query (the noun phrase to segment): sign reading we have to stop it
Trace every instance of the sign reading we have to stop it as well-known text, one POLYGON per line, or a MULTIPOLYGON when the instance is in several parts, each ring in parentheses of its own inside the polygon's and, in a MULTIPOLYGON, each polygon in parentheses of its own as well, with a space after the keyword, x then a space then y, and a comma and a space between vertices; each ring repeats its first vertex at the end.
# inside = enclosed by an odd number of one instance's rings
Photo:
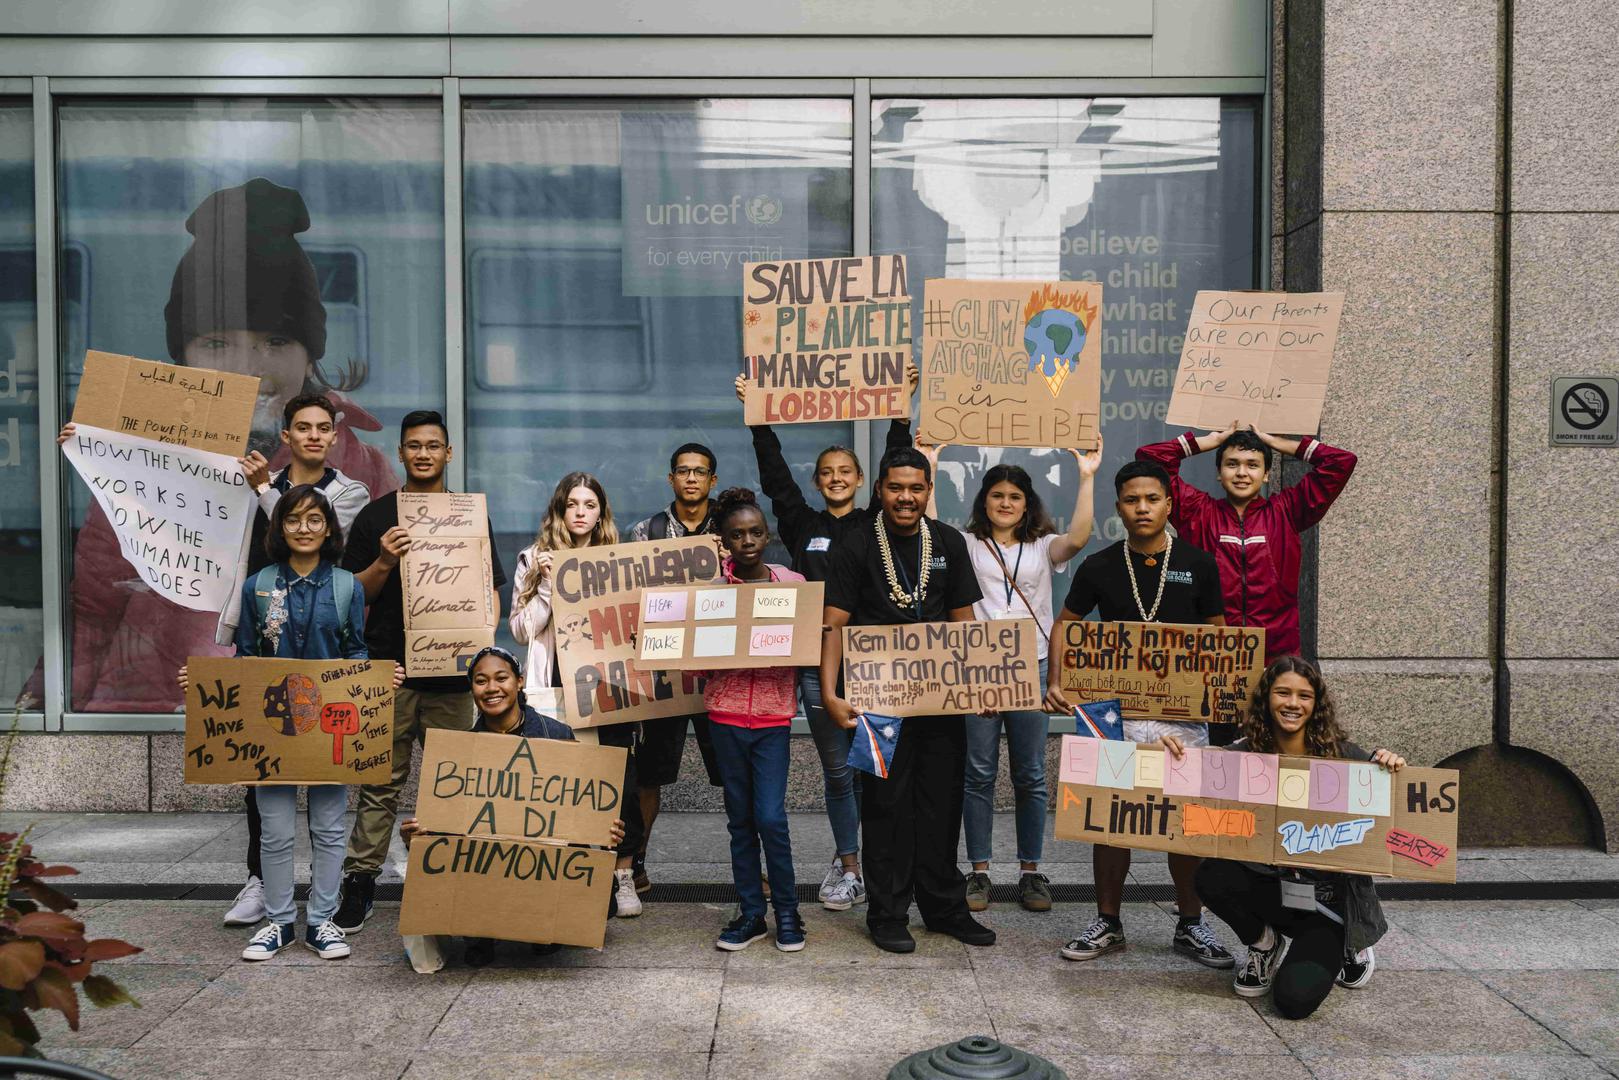
POLYGON ((411 534, 411 544, 400 565, 406 635, 406 673, 412 677, 464 674, 475 652, 493 643, 496 616, 486 498, 482 493, 398 493, 398 524, 411 534))

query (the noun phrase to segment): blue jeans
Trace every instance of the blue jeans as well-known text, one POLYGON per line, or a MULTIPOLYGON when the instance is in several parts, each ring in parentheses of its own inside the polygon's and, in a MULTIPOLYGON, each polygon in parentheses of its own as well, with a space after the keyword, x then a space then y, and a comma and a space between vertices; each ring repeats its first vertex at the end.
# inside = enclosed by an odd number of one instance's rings
POLYGON ((773 901, 777 913, 797 911, 798 905, 785 800, 789 762, 790 726, 752 729, 721 723, 709 724, 727 812, 734 883, 739 894, 741 914, 763 916, 766 904, 761 883, 759 848, 763 845, 773 901))
POLYGON ((800 671, 800 688, 806 716, 821 762, 824 779, 826 808, 836 847, 835 855, 856 854, 860 845, 860 793, 858 772, 848 765, 854 730, 840 728, 823 708, 819 672, 809 667, 800 671))
MULTIPOLYGON (((967 745, 963 813, 968 859, 974 863, 992 860, 993 803, 1001 729, 1005 727, 1011 779, 1014 787, 1018 857, 1021 862, 1038 863, 1042 854, 1048 799, 1045 769, 1049 716, 1042 710, 1005 712, 994 718, 975 715, 966 716, 967 745)), ((1040 660, 1040 686, 1045 687, 1049 662, 1040 660)))
MULTIPOLYGON (((308 785, 308 825, 312 842, 311 878, 305 922, 316 926, 332 917, 337 911, 348 832, 344 823, 348 788, 342 785, 308 785)), ((265 900, 268 920, 284 924, 296 921, 294 855, 297 785, 268 785, 257 787, 257 800, 261 821, 260 858, 264 874, 265 900)))

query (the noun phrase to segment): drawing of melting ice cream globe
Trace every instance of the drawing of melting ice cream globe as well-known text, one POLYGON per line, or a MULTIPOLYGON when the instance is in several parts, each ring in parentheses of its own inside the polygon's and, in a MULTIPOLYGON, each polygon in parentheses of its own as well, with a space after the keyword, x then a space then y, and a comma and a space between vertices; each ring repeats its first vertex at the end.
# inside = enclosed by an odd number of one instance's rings
POLYGON ((1032 295, 1025 309, 1024 345, 1028 356, 1030 376, 1038 374, 1054 399, 1059 397, 1063 386, 1077 364, 1086 343, 1089 327, 1095 322, 1096 308, 1087 304, 1083 290, 1068 291, 1046 284, 1032 295))

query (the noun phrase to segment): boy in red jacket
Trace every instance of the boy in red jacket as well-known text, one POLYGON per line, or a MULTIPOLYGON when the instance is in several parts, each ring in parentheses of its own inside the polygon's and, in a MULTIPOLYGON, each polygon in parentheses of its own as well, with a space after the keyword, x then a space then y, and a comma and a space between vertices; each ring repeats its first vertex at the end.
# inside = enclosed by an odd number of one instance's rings
POLYGON ((1353 453, 1327 445, 1308 435, 1294 441, 1249 428, 1239 430, 1235 421, 1224 430, 1199 436, 1190 430, 1172 440, 1141 447, 1135 457, 1157 463, 1169 471, 1173 486, 1172 526, 1196 546, 1215 555, 1219 568, 1229 624, 1265 628, 1267 660, 1299 653, 1298 583, 1302 560, 1300 534, 1320 521, 1348 482, 1357 460, 1353 453), (1217 477, 1227 498, 1217 500, 1179 478, 1181 459, 1215 449, 1217 477), (1267 498, 1259 493, 1269 476, 1274 453, 1295 456, 1314 466, 1298 484, 1267 498))

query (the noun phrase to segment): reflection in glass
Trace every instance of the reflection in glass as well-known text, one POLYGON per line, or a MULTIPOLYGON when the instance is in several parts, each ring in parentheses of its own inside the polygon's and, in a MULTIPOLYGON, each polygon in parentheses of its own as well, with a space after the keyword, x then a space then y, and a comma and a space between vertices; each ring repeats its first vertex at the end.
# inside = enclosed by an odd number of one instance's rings
MULTIPOLYGON (((745 260, 843 256, 851 253, 851 111, 847 100, 703 100, 632 103, 478 101, 464 111, 470 489, 487 491, 505 565, 532 540, 554 486, 565 473, 580 469, 602 479, 622 530, 670 503, 670 453, 688 440, 708 445, 718 457, 718 486, 758 485, 753 450, 731 384, 741 365, 740 294, 745 260)), ((779 433, 807 491, 816 451, 831 443, 852 441, 851 425, 784 426, 779 433)))
MULTIPOLYGON (((82 285, 64 281, 61 311, 65 409, 71 411, 86 348, 252 374, 262 379, 251 441, 280 469, 289 457, 279 438, 284 403, 303 391, 326 392, 340 408, 338 435, 327 463, 381 495, 399 485, 392 465, 398 419, 411 409, 444 407, 442 121, 437 101, 201 99, 193 101, 72 101, 59 108, 60 230, 64 252, 77 252, 82 285)), ((79 711, 171 711, 180 705, 173 673, 188 655, 225 655, 229 647, 214 645, 215 616, 183 610, 148 590, 122 556, 106 521, 76 477, 69 490, 75 537, 70 595, 70 708, 79 711)))
MULTIPOLYGON (((1210 98, 878 100, 873 102, 873 252, 906 254, 913 282, 934 278, 1098 280, 1104 284, 1103 319, 1102 427, 1107 451, 1097 482, 1097 522, 1087 554, 1124 536, 1112 504, 1111 476, 1144 443, 1170 437, 1163 422, 1192 296, 1200 289, 1253 288, 1256 283, 1256 104, 1210 98)), ((1066 518, 1079 477, 1069 453, 964 447, 945 451, 940 470, 939 505, 942 518, 963 525, 985 469, 1002 461, 1024 465, 1050 508, 1066 518)), ((1214 489, 1212 472, 1192 466, 1186 479, 1214 489)), ((912 289, 918 319, 924 289, 912 289)))

